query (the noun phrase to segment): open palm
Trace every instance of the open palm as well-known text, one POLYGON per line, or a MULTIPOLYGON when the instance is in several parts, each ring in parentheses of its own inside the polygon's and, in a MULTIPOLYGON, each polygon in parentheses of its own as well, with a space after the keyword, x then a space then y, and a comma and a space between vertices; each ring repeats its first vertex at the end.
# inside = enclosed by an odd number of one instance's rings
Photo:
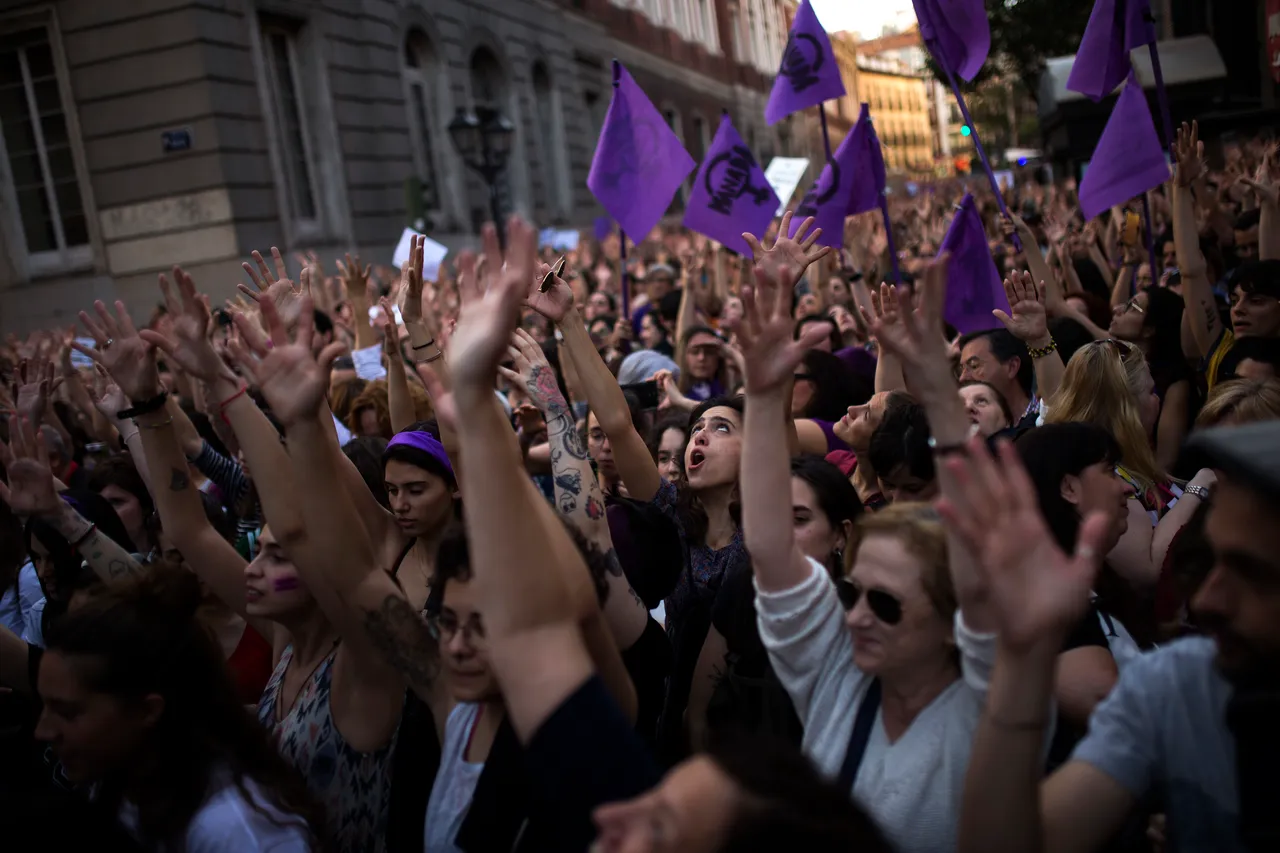
POLYGON ((1004 288, 1013 316, 999 309, 994 309, 992 313, 1014 336, 1025 343, 1043 342, 1048 336, 1047 317, 1045 302, 1045 286, 1043 282, 1037 284, 1030 273, 1014 271, 1004 282, 1004 288))
POLYGON ((9 422, 10 444, 7 469, 8 483, 0 482, 0 499, 9 505, 15 514, 23 516, 55 514, 61 510, 63 505, 58 495, 43 436, 28 418, 10 417, 9 422))
POLYGON ((173 338, 168 337, 156 331, 144 329, 139 333, 141 338, 163 351, 186 372, 205 382, 212 382, 220 376, 233 379, 230 371, 218 355, 208 336, 211 319, 209 308, 198 292, 192 279, 181 267, 176 266, 171 270, 179 292, 175 295, 169 281, 162 273, 159 277, 159 283, 172 323, 173 338))
POLYGON ((822 228, 812 228, 815 220, 811 216, 802 221, 793 236, 787 236, 791 233, 792 211, 787 211, 782 218, 774 245, 766 248, 754 235, 746 233, 742 235, 751 249, 755 264, 764 270, 767 276, 789 291, 799 280, 809 266, 829 253, 831 249, 825 246, 815 247, 815 242, 822 233, 822 228), (786 278, 781 274, 786 270, 786 278))
POLYGON ((791 287, 785 284, 791 277, 791 269, 784 263, 778 269, 776 276, 763 265, 757 265, 754 270, 756 286, 744 288, 742 293, 743 313, 733 330, 738 336, 748 394, 764 394, 785 387, 806 352, 828 334, 827 327, 821 324, 807 324, 798 341, 793 339, 793 323, 790 317, 791 287))
POLYGON ((97 347, 90 349, 75 342, 71 345, 103 366, 119 387, 131 400, 138 402, 156 397, 162 391, 153 346, 139 336, 123 302, 117 301, 115 317, 109 312, 103 302, 97 300, 94 304, 97 319, 92 318, 85 312, 78 313, 81 322, 95 340, 97 347))
POLYGON ((1014 649, 1025 649, 1042 641, 1059 641, 1085 612, 1109 522, 1105 513, 1091 513, 1082 524, 1074 556, 1065 555, 1052 536, 1039 509, 1035 489, 1012 444, 1002 441, 997 461, 980 438, 974 438, 966 454, 952 456, 945 463, 957 482, 955 498, 942 498, 937 505, 949 529, 969 550, 986 588, 1002 642, 1014 649))
POLYGON ((278 248, 271 247, 275 270, 274 274, 268 267, 261 253, 255 250, 251 253, 258 270, 246 262, 241 265, 256 287, 257 291, 238 283, 237 288, 249 298, 260 303, 264 296, 270 298, 286 328, 293 328, 303 314, 301 300, 304 293, 309 293, 310 272, 304 267, 300 288, 289 278, 287 266, 278 248))

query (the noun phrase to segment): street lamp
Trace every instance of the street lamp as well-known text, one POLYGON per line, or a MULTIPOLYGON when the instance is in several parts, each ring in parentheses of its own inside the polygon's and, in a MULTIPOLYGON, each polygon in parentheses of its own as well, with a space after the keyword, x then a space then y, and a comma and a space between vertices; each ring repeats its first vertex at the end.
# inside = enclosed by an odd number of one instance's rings
POLYGON ((447 128, 453 145, 466 165, 478 173, 484 180, 488 189, 491 215, 496 226, 500 242, 505 250, 505 233, 500 220, 501 215, 498 190, 498 180, 505 168, 511 152, 514 134, 514 125, 496 109, 481 106, 471 113, 460 107, 447 128))

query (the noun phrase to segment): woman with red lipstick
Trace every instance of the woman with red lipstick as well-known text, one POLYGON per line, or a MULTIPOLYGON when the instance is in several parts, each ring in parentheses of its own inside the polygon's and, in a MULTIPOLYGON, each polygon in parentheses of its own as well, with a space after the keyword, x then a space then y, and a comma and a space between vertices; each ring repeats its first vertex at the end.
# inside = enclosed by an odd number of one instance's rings
MULTIPOLYGON (((941 521, 927 504, 895 504, 859 520, 860 535, 846 556, 847 576, 834 583, 825 566, 800 551, 784 496, 789 496, 786 445, 787 382, 803 354, 805 341, 792 342, 787 308, 796 273, 784 268, 772 271, 759 267, 739 333, 746 362, 745 454, 752 460, 742 471, 743 524, 754 567, 759 632, 773 667, 790 696, 804 725, 803 750, 825 775, 839 780, 869 812, 889 838, 903 851, 944 850, 954 846, 970 744, 984 701, 995 648, 991 622, 970 563, 951 560, 941 521)), ((958 416, 946 422, 955 434, 936 435, 937 440, 964 444, 969 428, 949 374, 947 391, 958 416)), ((945 261, 930 267, 921 290, 937 289, 945 280, 945 261)))

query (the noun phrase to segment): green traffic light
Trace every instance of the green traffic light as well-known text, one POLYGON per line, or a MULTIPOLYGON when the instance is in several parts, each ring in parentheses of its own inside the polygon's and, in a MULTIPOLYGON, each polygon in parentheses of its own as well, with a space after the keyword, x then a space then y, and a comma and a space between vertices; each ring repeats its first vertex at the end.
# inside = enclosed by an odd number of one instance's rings
POLYGON ((972 132, 970 126, 964 125, 966 126, 962 126, 961 131, 962 136, 966 137, 970 136, 972 132))

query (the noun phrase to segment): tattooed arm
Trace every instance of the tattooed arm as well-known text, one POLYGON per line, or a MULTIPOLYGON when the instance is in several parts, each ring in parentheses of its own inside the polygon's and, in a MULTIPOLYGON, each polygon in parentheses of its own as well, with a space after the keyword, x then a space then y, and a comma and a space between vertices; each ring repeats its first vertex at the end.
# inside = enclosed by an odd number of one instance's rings
POLYGON ((114 541, 76 511, 74 507, 64 503, 63 508, 57 515, 43 517, 64 539, 73 544, 89 566, 101 580, 108 583, 129 576, 135 576, 142 572, 142 567, 126 549, 114 541))
POLYGON ((536 341, 521 329, 516 329, 509 351, 519 373, 501 368, 506 377, 524 388, 531 402, 541 410, 547 425, 547 441, 553 476, 555 504, 560 514, 607 557, 609 591, 603 609, 606 622, 620 649, 628 649, 643 632, 648 618, 647 609, 627 581, 613 547, 605 510, 604 496, 594 475, 587 450, 578 432, 572 411, 561 392, 553 370, 536 341))

